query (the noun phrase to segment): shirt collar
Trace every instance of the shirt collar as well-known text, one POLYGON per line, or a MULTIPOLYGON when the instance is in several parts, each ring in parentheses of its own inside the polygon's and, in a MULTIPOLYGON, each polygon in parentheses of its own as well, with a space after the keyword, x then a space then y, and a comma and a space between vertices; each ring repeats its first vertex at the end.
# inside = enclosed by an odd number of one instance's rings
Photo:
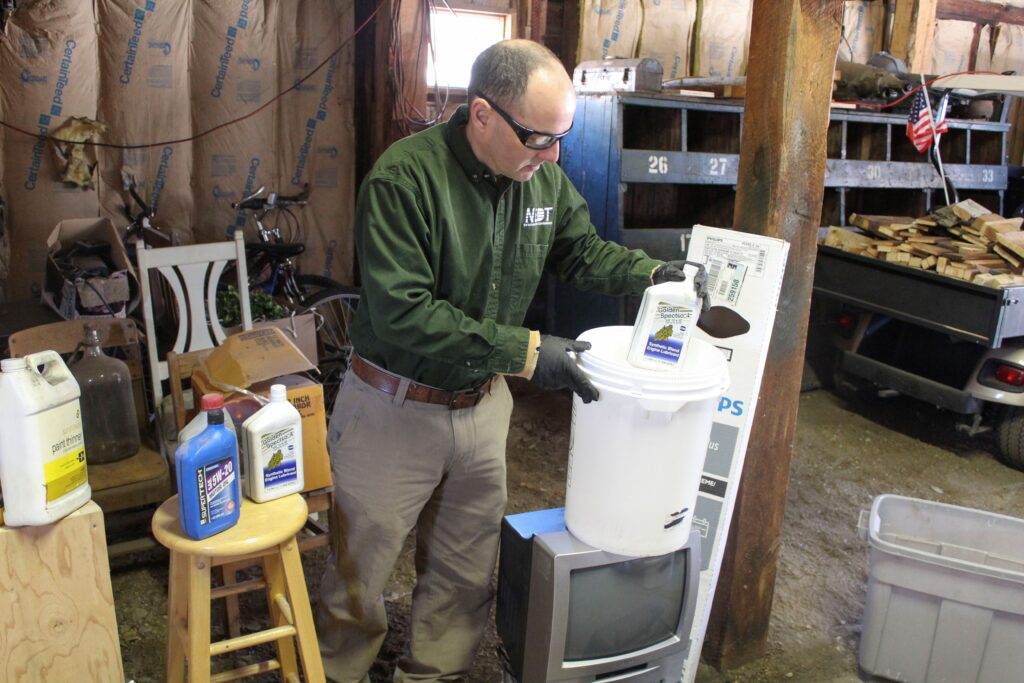
POLYGON ((466 134, 469 115, 469 105, 462 105, 453 114, 446 125, 445 132, 445 138, 448 145, 471 181, 475 183, 486 181, 500 188, 506 186, 510 181, 504 178, 496 178, 486 166, 474 155, 466 134))

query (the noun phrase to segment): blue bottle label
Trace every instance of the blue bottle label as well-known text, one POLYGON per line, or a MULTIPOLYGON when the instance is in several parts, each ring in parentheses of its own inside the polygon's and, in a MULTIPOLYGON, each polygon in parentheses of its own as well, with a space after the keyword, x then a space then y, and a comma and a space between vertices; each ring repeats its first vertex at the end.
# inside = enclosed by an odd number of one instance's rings
POLYGON ((199 497, 199 521, 200 525, 208 524, 229 516, 234 512, 237 506, 237 502, 232 494, 236 474, 233 457, 228 457, 196 469, 196 480, 199 497))

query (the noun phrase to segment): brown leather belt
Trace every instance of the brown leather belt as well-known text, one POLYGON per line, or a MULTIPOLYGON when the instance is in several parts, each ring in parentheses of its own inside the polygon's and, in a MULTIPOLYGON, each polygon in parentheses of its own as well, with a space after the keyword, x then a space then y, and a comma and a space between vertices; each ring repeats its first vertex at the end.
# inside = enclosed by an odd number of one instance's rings
MULTIPOLYGON (((488 393, 494 380, 494 376, 479 387, 470 390, 450 391, 410 382, 405 396, 407 400, 447 406, 449 410, 454 410, 473 407, 479 403, 484 394, 488 393)), ((358 354, 353 354, 351 363, 352 369, 357 376, 375 389, 392 396, 398 391, 402 378, 375 366, 364 360, 358 354)))

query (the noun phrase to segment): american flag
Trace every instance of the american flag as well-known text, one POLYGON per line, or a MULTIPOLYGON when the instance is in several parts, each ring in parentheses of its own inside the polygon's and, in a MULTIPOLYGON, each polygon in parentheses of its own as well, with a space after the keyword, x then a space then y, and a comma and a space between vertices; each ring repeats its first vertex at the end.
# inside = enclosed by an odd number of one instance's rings
MULTIPOLYGON (((907 135, 919 152, 926 152, 934 140, 933 133, 932 114, 925 97, 924 89, 922 87, 917 93, 912 103, 907 124, 907 135)), ((940 134, 948 131, 944 114, 935 124, 935 133, 940 134)))

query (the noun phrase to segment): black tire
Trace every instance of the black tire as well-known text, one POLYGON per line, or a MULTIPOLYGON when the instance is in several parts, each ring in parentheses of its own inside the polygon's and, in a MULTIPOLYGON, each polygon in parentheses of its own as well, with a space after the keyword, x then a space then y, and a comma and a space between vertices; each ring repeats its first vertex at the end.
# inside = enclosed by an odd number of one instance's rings
POLYGON ((354 287, 336 286, 320 290, 304 300, 300 312, 313 312, 316 317, 320 373, 324 392, 325 408, 329 417, 332 410, 335 397, 349 365, 352 352, 352 345, 349 331, 360 297, 359 289, 354 287))
POLYGON ((304 274, 300 273, 295 275, 295 281, 303 291, 305 299, 322 290, 333 288, 345 288, 340 283, 328 277, 312 274, 304 274))
POLYGON ((997 458, 1005 464, 1016 469, 1024 471, 1024 408, 1005 406, 997 428, 997 443, 998 449, 997 458))

